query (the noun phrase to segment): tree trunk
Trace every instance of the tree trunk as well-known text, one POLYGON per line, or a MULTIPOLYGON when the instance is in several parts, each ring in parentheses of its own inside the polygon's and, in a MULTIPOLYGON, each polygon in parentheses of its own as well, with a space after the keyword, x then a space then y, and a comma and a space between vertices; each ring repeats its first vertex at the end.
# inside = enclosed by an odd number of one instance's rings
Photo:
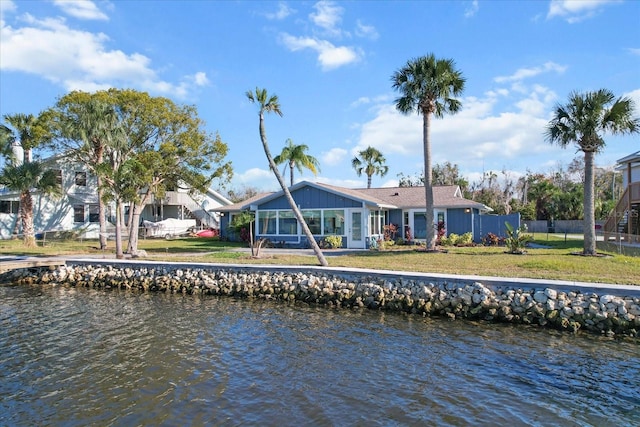
POLYGON ((116 201, 116 220, 115 229, 116 259, 124 259, 122 240, 122 226, 123 222, 122 218, 123 204, 121 201, 116 201))
POLYGON ((131 206, 130 204, 130 210, 131 220, 129 228, 129 234, 128 247, 127 252, 133 255, 137 254, 138 250, 139 236, 139 231, 140 219, 144 206, 136 203, 131 206))
POLYGON ((426 246, 427 250, 431 250, 435 249, 434 211, 433 186, 433 180, 431 160, 430 124, 431 120, 431 114, 427 112, 423 112, 423 143, 424 165, 424 177, 426 204, 426 210, 425 214, 426 224, 426 246))
POLYGON ((23 240, 25 247, 36 247, 33 219, 33 200, 30 192, 27 190, 21 193, 20 198, 20 207, 22 223, 22 227, 24 235, 23 240))
POLYGON ((289 165, 290 169, 290 185, 293 186, 294 182, 294 163, 292 162, 291 161, 289 165))
POLYGON ((268 145, 264 128, 264 122, 263 113, 261 110, 260 115, 259 131, 264 150, 268 160, 270 167, 274 173, 296 218, 301 225, 304 233, 308 240, 313 250, 316 255, 321 266, 328 266, 328 263, 311 232, 287 187, 283 177, 279 172, 271 155, 268 145))
POLYGON ((99 212, 99 240, 100 250, 107 250, 107 227, 106 212, 106 208, 105 204, 102 199, 103 194, 102 185, 102 180, 98 175, 97 180, 97 189, 99 212))
POLYGON ((372 175, 367 175, 367 188, 370 189, 371 187, 372 179, 372 175))
POLYGON ((584 203, 583 207, 584 211, 584 244, 583 255, 596 255, 595 218, 594 187, 594 161, 595 153, 592 151, 586 151, 584 155, 585 163, 584 194, 584 203))

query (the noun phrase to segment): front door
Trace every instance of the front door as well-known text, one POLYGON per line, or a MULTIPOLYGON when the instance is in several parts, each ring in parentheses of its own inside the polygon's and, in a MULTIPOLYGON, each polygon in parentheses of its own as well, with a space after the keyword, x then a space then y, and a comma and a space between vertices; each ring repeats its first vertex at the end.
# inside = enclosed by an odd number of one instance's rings
POLYGON ((363 215, 361 210, 351 210, 349 218, 350 221, 349 226, 349 233, 348 248, 359 249, 365 248, 365 242, 363 234, 363 224, 362 219, 363 215))

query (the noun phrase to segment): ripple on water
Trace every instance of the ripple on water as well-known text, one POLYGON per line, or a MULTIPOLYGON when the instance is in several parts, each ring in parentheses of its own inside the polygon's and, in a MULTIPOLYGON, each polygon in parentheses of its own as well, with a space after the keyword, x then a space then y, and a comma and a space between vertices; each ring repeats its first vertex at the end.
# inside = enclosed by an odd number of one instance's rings
POLYGON ((311 425, 486 425, 489 419, 493 425, 631 425, 640 423, 640 354, 637 341, 612 340, 592 335, 573 335, 544 329, 425 318, 368 311, 339 310, 224 298, 105 291, 65 288, 0 287, 0 348, 4 349, 0 366, 0 424, 17 425, 49 424, 54 425, 311 425))

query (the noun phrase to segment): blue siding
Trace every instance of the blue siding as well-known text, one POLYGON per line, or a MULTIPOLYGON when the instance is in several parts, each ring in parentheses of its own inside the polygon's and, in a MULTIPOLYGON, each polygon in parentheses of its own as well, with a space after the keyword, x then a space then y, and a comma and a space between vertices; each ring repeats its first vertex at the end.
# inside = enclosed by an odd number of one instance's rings
MULTIPOLYGON (((319 189, 312 187, 302 187, 292 192, 292 196, 301 209, 328 209, 351 208, 356 208, 362 206, 361 202, 350 199, 319 189)), ((291 209, 284 195, 264 203, 258 206, 260 210, 285 209, 291 209)))
POLYGON ((388 215, 389 221, 390 223, 395 225, 398 227, 400 236, 398 237, 402 237, 402 231, 400 230, 402 226, 403 218, 403 214, 402 210, 398 209, 394 209, 396 210, 390 210, 388 215))
POLYGON ((447 222, 445 225, 447 234, 454 233, 460 235, 464 234, 472 231, 472 220, 473 216, 470 211, 469 213, 465 212, 465 209, 447 209, 447 222))
POLYGON ((506 237, 506 231, 505 222, 509 222, 514 228, 520 227, 520 216, 519 212, 514 214, 506 215, 475 215, 474 222, 474 241, 479 242, 490 232, 501 237, 506 237))

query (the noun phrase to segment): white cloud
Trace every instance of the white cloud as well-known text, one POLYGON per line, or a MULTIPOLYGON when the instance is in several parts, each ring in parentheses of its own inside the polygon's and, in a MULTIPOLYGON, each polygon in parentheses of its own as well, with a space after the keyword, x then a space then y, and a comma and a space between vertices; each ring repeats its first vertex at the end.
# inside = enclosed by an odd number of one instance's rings
MULTIPOLYGON (((449 161, 460 165, 461 170, 477 170, 479 162, 493 162, 497 159, 508 162, 512 159, 528 158, 539 155, 543 157, 554 150, 553 146, 545 142, 543 133, 548 120, 548 114, 556 97, 555 93, 544 87, 537 85, 530 93, 515 100, 511 106, 504 105, 505 99, 496 97, 494 93, 488 93, 482 98, 471 97, 462 99, 463 108, 458 114, 446 116, 442 119, 432 119, 431 135, 433 164, 449 161), (499 110, 511 110, 501 113, 495 113, 499 110)), ((388 158, 394 157, 394 163, 406 164, 404 173, 410 173, 415 169, 420 170, 422 159, 422 116, 417 114, 403 115, 396 110, 393 104, 380 104, 372 120, 362 124, 357 144, 352 150, 354 154, 370 145, 377 148, 388 158)))
POLYGON ((79 19, 96 20, 107 20, 109 19, 107 15, 101 11, 93 1, 85 0, 54 0, 53 3, 69 15, 79 19))
POLYGON ((628 51, 633 54, 636 55, 640 55, 640 48, 628 48, 628 51))
POLYGON ((473 16, 477 13, 479 9, 479 5, 478 0, 473 0, 470 5, 466 8, 464 16, 467 18, 469 18, 473 16))
POLYGON ((379 36, 379 35, 375 27, 370 25, 366 25, 359 20, 357 20, 355 34, 360 37, 367 38, 372 40, 376 40, 379 36))
POLYGON ((286 18, 295 12, 295 10, 289 7, 286 3, 282 1, 278 3, 278 10, 273 13, 266 13, 265 15, 267 19, 274 20, 282 20, 286 18))
POLYGON ((350 63, 356 62, 361 58, 361 53, 354 48, 343 46, 335 46, 331 43, 327 41, 308 37, 296 37, 283 32, 281 39, 285 46, 294 52, 299 50, 310 49, 316 51, 318 55, 318 61, 324 71, 337 68, 350 63))
POLYGON ((570 23, 576 23, 595 16, 605 5, 621 2, 618 0, 551 0, 547 16, 547 20, 557 16, 563 18, 570 23))
POLYGON ((631 99, 635 105, 636 112, 636 116, 640 115, 640 89, 637 89, 627 93, 625 93, 621 96, 627 97, 631 99))
POLYGON ((161 80, 151 65, 151 59, 139 53, 128 54, 120 50, 110 50, 105 46, 110 40, 105 33, 94 33, 70 28, 63 18, 47 18, 39 20, 27 14, 23 18, 27 25, 20 28, 14 28, 3 22, 0 31, 2 46, 0 53, 0 69, 4 71, 18 71, 37 75, 62 86, 67 90, 77 90, 92 91, 116 86, 123 87, 133 87, 165 95, 171 94, 182 98, 186 96, 194 85, 199 86, 207 82, 205 73, 197 73, 192 76, 186 76, 184 81, 178 85, 161 80))
POLYGON ((15 11, 17 8, 15 4, 12 0, 4 0, 0 1, 0 12, 4 13, 5 12, 11 11, 15 11))
POLYGON ((326 33, 332 36, 338 36, 342 33, 338 27, 342 20, 342 14, 344 10, 342 7, 338 6, 332 1, 319 1, 313 6, 316 12, 309 15, 310 20, 316 25, 326 31, 326 33))
POLYGON ((328 151, 321 153, 322 164, 327 164, 325 165, 331 166, 339 164, 345 159, 348 153, 346 149, 340 148, 333 148, 328 151))
POLYGON ((513 82, 518 82, 525 79, 529 78, 534 77, 540 74, 550 72, 555 72, 562 75, 567 68, 566 66, 560 65, 550 61, 541 66, 530 68, 522 68, 517 70, 513 75, 507 76, 501 76, 494 78, 494 81, 498 83, 513 82))

